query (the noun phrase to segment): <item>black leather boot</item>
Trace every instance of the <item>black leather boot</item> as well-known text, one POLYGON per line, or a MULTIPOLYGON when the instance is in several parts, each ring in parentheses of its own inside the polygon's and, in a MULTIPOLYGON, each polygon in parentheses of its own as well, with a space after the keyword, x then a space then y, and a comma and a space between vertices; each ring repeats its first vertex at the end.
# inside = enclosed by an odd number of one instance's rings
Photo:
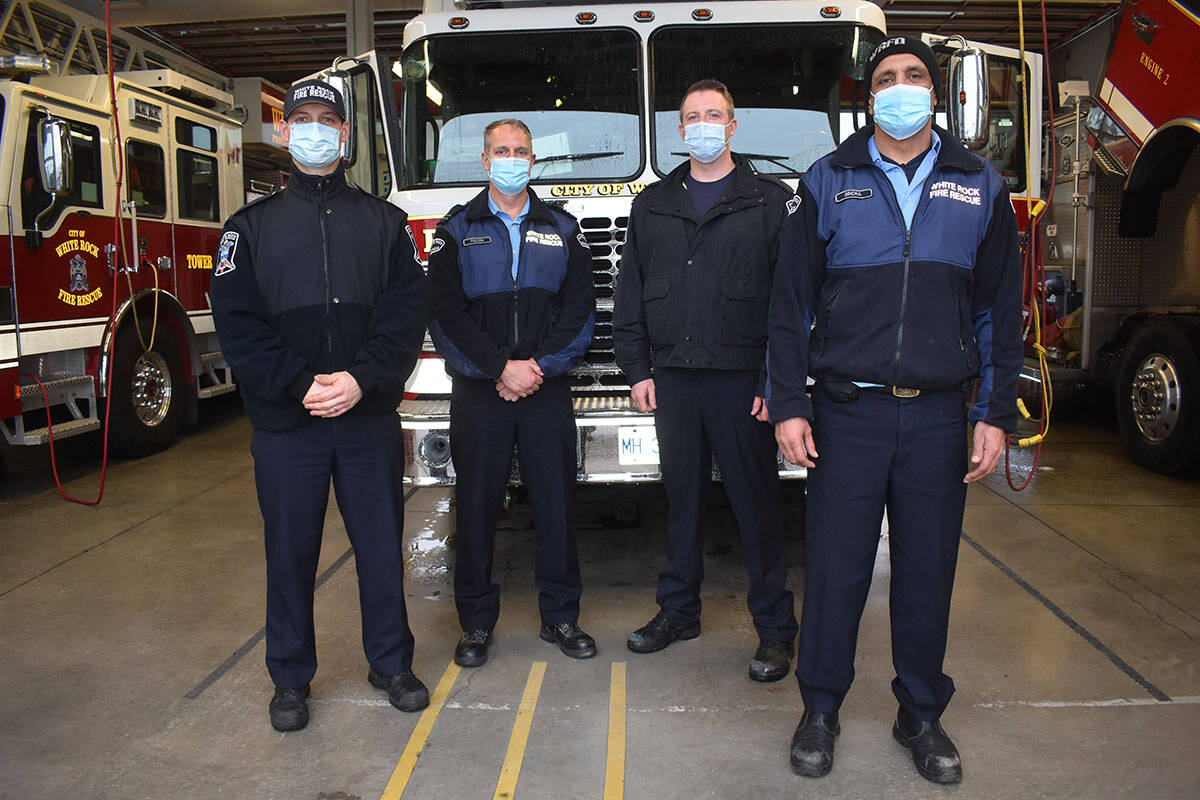
POLYGON ((823 713, 810 712, 806 710, 793 736, 791 743, 790 759, 793 770, 796 774, 807 777, 822 777, 829 773, 832 767, 835 743, 836 739, 840 733, 839 712, 823 713))
POLYGON ((941 784, 959 783, 962 779, 961 758, 955 746, 938 721, 921 721, 915 719, 901 707, 893 728, 893 736, 901 744, 911 750, 913 761, 920 775, 929 781, 941 784))

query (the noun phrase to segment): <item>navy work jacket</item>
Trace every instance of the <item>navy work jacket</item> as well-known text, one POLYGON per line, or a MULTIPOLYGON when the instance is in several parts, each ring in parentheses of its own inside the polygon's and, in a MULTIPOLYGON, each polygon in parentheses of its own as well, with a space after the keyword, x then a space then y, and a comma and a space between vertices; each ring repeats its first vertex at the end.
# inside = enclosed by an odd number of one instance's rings
POLYGON ((583 356, 593 337, 595 306, 591 252, 573 216, 544 202, 529 188, 529 212, 520 225, 520 243, 516 279, 512 274, 512 252, 507 225, 488 208, 487 187, 465 206, 457 206, 438 223, 429 256, 430 336, 452 375, 481 379, 498 379, 508 360, 535 358, 546 379, 565 373, 583 356))
POLYGON ((799 204, 790 208, 781 234, 779 264, 773 289, 769 329, 769 404, 772 420, 812 416, 811 401, 804 391, 808 374, 819 380, 855 381, 929 390, 959 388, 972 377, 980 377, 977 399, 970 412, 971 421, 984 421, 1010 432, 1017 428, 1016 381, 1022 363, 1020 274, 1016 222, 1008 191, 997 171, 939 127, 933 130, 941 139, 941 152, 922 190, 911 227, 907 228, 890 181, 869 155, 868 142, 874 131, 870 126, 855 133, 833 152, 817 161, 799 182, 799 204))
POLYGON ((312 418, 301 402, 317 373, 350 372, 364 396, 347 414, 394 412, 421 347, 427 315, 424 277, 404 211, 347 183, 342 166, 329 176, 313 176, 294 168, 287 188, 244 206, 226 221, 211 280, 210 297, 221 350, 236 374, 248 416, 256 428, 272 431, 289 430, 312 418))

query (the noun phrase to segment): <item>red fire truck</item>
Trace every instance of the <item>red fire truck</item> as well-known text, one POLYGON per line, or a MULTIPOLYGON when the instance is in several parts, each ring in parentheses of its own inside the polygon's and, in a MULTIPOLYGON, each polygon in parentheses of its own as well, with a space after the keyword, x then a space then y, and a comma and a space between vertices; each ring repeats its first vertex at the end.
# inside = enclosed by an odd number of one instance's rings
MULTIPOLYGON (((50 406, 56 439, 100 428, 104 393, 111 377, 110 435, 114 446, 128 455, 142 455, 168 445, 184 418, 195 414, 196 400, 235 388, 216 342, 206 289, 224 217, 243 204, 242 121, 226 115, 234 97, 221 89, 167 68, 117 73, 115 83, 122 149, 116 154, 107 75, 43 75, 0 81, 0 186, 11 267, 0 271, 0 426, 9 444, 42 444, 48 439, 45 406, 50 406), (114 215, 123 213, 121 247, 114 246, 114 215), (123 157, 124 187, 118 197, 115 180, 121 165, 115 155, 123 157)), ((1 66, 11 71, 41 61, 7 55, 1 66)), ((50 72, 49 58, 39 67, 50 72)))
POLYGON ((1170 474, 1200 466, 1200 153, 1200 4, 1195 0, 1140 0, 1126 3, 1118 18, 1079 38, 1072 48, 1085 64, 1108 52, 1101 75, 1061 74, 1080 79, 1058 85, 1063 111, 1051 127, 1058 151, 1055 167, 1060 182, 1043 225, 1050 302, 1067 335, 1050 350, 1051 376, 1057 382, 1093 382, 1114 388, 1120 432, 1132 460, 1154 471, 1170 474))

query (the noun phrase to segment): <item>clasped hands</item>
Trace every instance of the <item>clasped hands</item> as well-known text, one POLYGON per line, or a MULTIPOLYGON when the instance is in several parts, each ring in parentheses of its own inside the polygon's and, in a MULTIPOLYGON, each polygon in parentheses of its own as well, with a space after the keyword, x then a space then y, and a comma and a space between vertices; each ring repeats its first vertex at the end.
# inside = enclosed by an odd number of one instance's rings
POLYGON ((314 374, 313 382, 303 399, 303 404, 312 416, 327 418, 337 417, 349 410, 362 398, 362 391, 356 379, 348 372, 343 371, 330 374, 314 374))
POLYGON ((508 360, 500 377, 495 383, 495 387, 500 397, 508 402, 515 402, 534 393, 540 387, 544 380, 543 371, 533 358, 522 360, 508 360))

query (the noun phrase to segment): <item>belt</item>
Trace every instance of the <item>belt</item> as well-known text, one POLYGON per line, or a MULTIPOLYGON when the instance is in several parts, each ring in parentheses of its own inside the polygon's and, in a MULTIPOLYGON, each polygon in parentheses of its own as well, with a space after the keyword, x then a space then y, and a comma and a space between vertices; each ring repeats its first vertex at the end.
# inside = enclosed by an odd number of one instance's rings
POLYGON ((869 386, 859 387, 860 389, 865 390, 884 392, 888 393, 898 398, 913 398, 921 395, 921 390, 917 388, 902 387, 893 385, 880 385, 876 386, 869 386))

